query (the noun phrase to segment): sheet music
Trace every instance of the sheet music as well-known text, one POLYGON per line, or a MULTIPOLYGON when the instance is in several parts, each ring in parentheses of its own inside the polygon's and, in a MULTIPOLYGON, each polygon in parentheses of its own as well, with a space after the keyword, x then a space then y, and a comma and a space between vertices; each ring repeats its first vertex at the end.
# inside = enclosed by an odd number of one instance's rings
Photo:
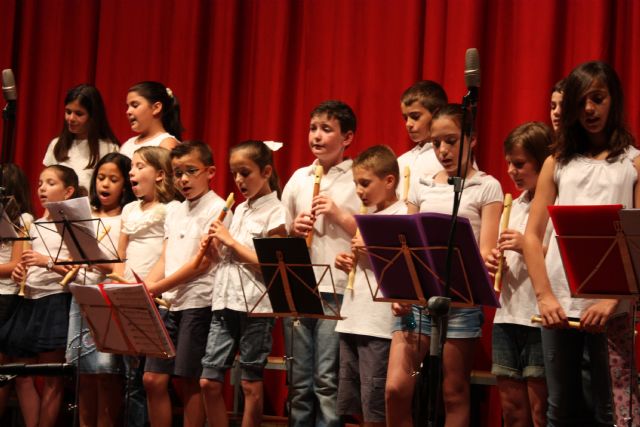
POLYGON ((103 284, 104 292, 112 303, 110 307, 104 298, 98 285, 78 285, 72 284, 70 288, 76 299, 81 306, 92 331, 97 346, 100 351, 123 354, 141 354, 166 358, 175 356, 175 350, 167 332, 155 306, 143 284, 113 284, 103 284))
POLYGON ((100 220, 92 218, 91 210, 88 197, 83 197, 57 202, 48 202, 45 205, 51 215, 59 234, 64 237, 64 242, 69 251, 72 259, 78 261, 113 261, 114 257, 107 254, 100 248, 97 238, 101 230, 96 230, 94 223, 100 220), (71 226, 71 230, 65 230, 64 220, 71 226))

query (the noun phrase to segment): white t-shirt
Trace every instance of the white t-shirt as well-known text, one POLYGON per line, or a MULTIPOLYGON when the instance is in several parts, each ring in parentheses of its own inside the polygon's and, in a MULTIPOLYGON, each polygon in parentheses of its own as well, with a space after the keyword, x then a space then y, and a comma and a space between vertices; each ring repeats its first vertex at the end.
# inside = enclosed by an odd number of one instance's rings
POLYGON ((127 156, 132 159, 134 152, 140 148, 149 146, 153 147, 155 146, 159 146, 164 139, 169 138, 175 138, 170 134, 165 132, 157 135, 140 143, 137 143, 139 136, 132 137, 125 142, 120 148, 120 153, 127 156))
MULTIPOLYGON (((620 204, 631 209, 634 205, 634 185, 637 180, 637 171, 633 163, 633 159, 640 155, 640 151, 634 148, 630 148, 615 161, 610 163, 606 160, 600 160, 579 156, 570 161, 565 165, 556 164, 554 175, 554 180, 558 188, 557 205, 589 205, 620 204)), ((545 261, 552 290, 568 317, 580 317, 583 310, 598 301, 593 299, 571 298, 570 291, 563 267, 556 239, 556 233, 554 232, 545 261)), ((627 304, 619 304, 617 313, 627 311, 627 304)))
MULTIPOLYGON (((164 227, 164 236, 167 240, 165 252, 165 277, 171 275, 197 254, 202 236, 207 234, 211 222, 217 218, 225 205, 225 201, 214 192, 209 191, 197 200, 192 202, 186 200, 168 211, 164 227)), ((162 294, 163 298, 172 305, 170 311, 176 311, 210 306, 212 297, 213 266, 205 273, 196 277, 191 281, 180 285, 162 294)), ((227 226, 231 221, 232 215, 230 211, 225 218, 224 222, 227 226)))
MULTIPOLYGON (((14 243, 15 244, 23 245, 25 241, 17 241, 13 242, 9 241, 0 242, 0 264, 5 264, 10 262, 14 243)), ((19 285, 14 282, 10 277, 0 278, 0 295, 8 295, 17 294, 19 291, 19 285)), ((25 222, 29 224, 33 222, 33 215, 26 213, 21 214, 20 222, 20 226, 24 227, 25 222)))
MULTIPOLYGON (((326 220, 325 215, 320 215, 314 225, 314 232, 310 254, 312 264, 325 264, 330 266, 335 286, 335 291, 339 294, 343 294, 347 279, 347 274, 333 267, 337 253, 350 251, 352 235, 336 224, 326 220)), ((344 160, 344 161, 324 172, 320 186, 320 194, 327 194, 339 208, 353 214, 358 213, 361 203, 356 194, 352 170, 352 160, 344 160)), ((317 160, 312 165, 301 168, 295 171, 283 190, 282 202, 287 212, 287 223, 291 226, 294 220, 300 212, 311 210, 311 206, 317 160)), ((318 287, 321 292, 334 292, 327 274, 318 287)), ((324 267, 316 267, 316 279, 324 272, 324 267)))
MULTIPOLYGON (((239 262, 228 248, 223 246, 221 250, 222 258, 214 270, 212 305, 212 310, 230 309, 243 312, 252 311, 258 313, 272 312, 271 304, 266 294, 258 304, 258 300, 264 295, 266 288, 260 275, 239 262)), ((236 241, 254 250, 253 238, 262 237, 267 237, 269 232, 281 226, 286 224, 286 213, 275 191, 251 202, 246 201, 238 205, 234 214, 229 231, 236 241)))
MULTIPOLYGON (((59 164, 67 166, 73 169, 78 176, 80 186, 84 187, 88 191, 90 187, 91 178, 94 168, 86 168, 90 158, 90 153, 89 144, 87 139, 81 140, 74 140, 68 152, 68 159, 61 162, 57 161, 54 154, 54 150, 59 138, 54 138, 49 145, 43 160, 43 166, 49 166, 59 164)), ((110 141, 99 140, 99 155, 98 160, 109 153, 118 151, 118 145, 110 141)))
POLYGON ((140 207, 142 202, 138 200, 124 206, 121 216, 122 220, 122 227, 121 232, 128 235, 129 240, 126 252, 126 264, 125 279, 130 280, 135 280, 130 270, 135 271, 138 276, 144 279, 158 260, 162 253, 164 234, 164 225, 168 208, 175 203, 166 204, 158 203, 150 209, 142 211, 140 207))
MULTIPOLYGON (((49 256, 54 260, 64 261, 70 258, 70 254, 57 231, 55 225, 46 218, 40 218, 31 225, 29 233, 31 238, 33 238, 31 245, 34 251, 44 255, 49 256)), ((28 268, 25 290, 25 298, 32 299, 36 299, 56 294, 68 292, 68 288, 64 288, 59 284, 63 277, 54 271, 49 271, 44 267, 39 267, 33 266, 28 268)), ((79 283, 77 276, 72 283, 79 283)))
POLYGON ((404 188, 404 170, 407 165, 410 169, 410 189, 418 184, 420 178, 427 178, 431 177, 441 170, 442 166, 438 160, 431 142, 426 142, 421 146, 417 144, 411 149, 397 158, 400 176, 399 183, 397 187, 397 193, 399 198, 403 197, 402 192, 404 188))
MULTIPOLYGON (((501 308, 497 309, 494 319, 494 323, 509 323, 527 326, 538 326, 531 322, 531 317, 538 313, 537 299, 522 254, 512 250, 504 251, 505 260, 507 267, 503 271, 503 277, 500 298, 501 308)), ((526 190, 517 199, 513 200, 508 228, 518 231, 524 235, 529 215, 531 203, 529 194, 526 190)), ((553 230, 552 224, 549 220, 543 241, 544 246, 548 246, 553 230)))
MULTIPOLYGON (((344 319, 337 321, 336 332, 370 336, 380 338, 391 339, 392 329, 394 322, 394 317, 391 310, 391 304, 386 302, 377 302, 373 300, 372 295, 377 285, 376 280, 367 256, 361 253, 355 275, 352 291, 345 289, 341 310, 341 315, 344 319)), ((385 209, 374 214, 379 215, 403 215, 407 213, 407 207, 404 201, 399 201, 385 209)))
MULTIPOLYGON (((496 202, 502 203, 503 197, 501 186, 495 178, 479 170, 470 178, 466 179, 459 211, 459 216, 469 219, 477 242, 479 242, 481 221, 481 210, 485 205, 496 202)), ((423 178, 419 180, 419 185, 412 188, 409 193, 409 202, 417 206, 420 212, 430 212, 448 214, 452 214, 454 192, 453 186, 446 183, 438 183, 432 178, 423 178)))

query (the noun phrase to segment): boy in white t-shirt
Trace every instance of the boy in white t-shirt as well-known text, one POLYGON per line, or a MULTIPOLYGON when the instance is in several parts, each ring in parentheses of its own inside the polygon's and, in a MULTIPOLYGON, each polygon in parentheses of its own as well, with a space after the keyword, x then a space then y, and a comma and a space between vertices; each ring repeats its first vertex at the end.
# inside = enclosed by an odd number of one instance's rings
POLYGON ((447 104, 447 96, 441 85, 433 81, 423 80, 415 83, 404 91, 401 97, 401 110, 408 136, 417 145, 397 158, 399 167, 400 177, 397 191, 401 191, 404 187, 404 172, 406 167, 410 167, 410 184, 418 183, 420 178, 426 176, 430 177, 442 169, 432 145, 430 129, 433 115, 438 109, 447 104))
MULTIPOLYGON (((353 289, 345 291, 341 314, 345 318, 337 323, 336 331, 340 333, 340 362, 337 411, 341 415, 360 416, 366 426, 385 426, 385 388, 393 319, 390 303, 373 301, 369 283, 375 286, 375 281, 368 258, 361 251, 357 261, 353 289)), ((403 201, 399 201, 396 192, 399 175, 399 170, 395 154, 388 146, 376 145, 364 151, 354 160, 353 171, 357 194, 367 208, 374 207, 376 214, 386 215, 407 214, 407 206, 403 201)), ((337 255, 335 263, 336 267, 348 273, 353 269, 354 254, 344 252, 337 255)), ((362 238, 357 233, 352 242, 354 249, 363 246, 362 238)))
MULTIPOLYGON (((343 272, 332 268, 338 252, 349 251, 351 239, 357 229, 353 215, 358 211, 360 203, 353 184, 352 161, 344 158, 344 150, 352 143, 356 127, 356 119, 351 107, 340 101, 324 101, 311 112, 309 132, 309 146, 316 159, 313 164, 297 170, 285 186, 281 200, 286 209, 292 235, 306 237, 313 228, 313 238, 309 251, 313 264, 327 264, 331 266, 335 290, 339 297, 343 294, 348 276, 343 272), (319 194, 313 198, 314 172, 318 164, 324 168, 319 194)), ((284 321, 286 349, 289 356, 293 357, 290 367, 292 372, 290 417, 295 425, 312 425, 339 426, 340 422, 336 409, 338 374, 338 335, 335 331, 336 321, 305 318, 294 322, 289 319, 284 321)), ((332 284, 325 278, 318 287, 324 303, 336 307, 332 284)), ((327 307, 325 312, 332 313, 327 307)))
POLYGON ((202 370, 201 359, 205 351, 211 317, 212 267, 210 258, 206 258, 195 268, 183 268, 190 264, 199 250, 202 236, 206 234, 212 221, 216 219, 225 206, 225 201, 209 189, 209 183, 215 173, 212 153, 207 145, 198 141, 189 141, 176 146, 171 152, 174 183, 186 200, 168 211, 165 223, 165 238, 161 257, 150 272, 146 279, 150 293, 162 296, 171 305, 169 310, 161 310, 168 331, 176 348, 176 359, 165 359, 147 358, 143 380, 147 396, 151 425, 170 425, 172 417, 168 386, 171 375, 181 377, 185 426, 188 420, 194 425, 203 425, 205 419, 204 408, 200 393, 199 379, 202 370))

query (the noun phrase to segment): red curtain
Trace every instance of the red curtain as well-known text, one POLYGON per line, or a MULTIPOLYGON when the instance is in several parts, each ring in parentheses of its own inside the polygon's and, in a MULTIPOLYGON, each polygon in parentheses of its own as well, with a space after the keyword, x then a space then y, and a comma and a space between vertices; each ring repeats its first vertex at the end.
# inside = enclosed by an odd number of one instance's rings
POLYGON ((233 188, 226 166, 228 147, 246 138, 282 140, 287 145, 275 157, 284 182, 295 169, 313 160, 306 145, 309 110, 323 99, 339 98, 352 105, 358 116, 359 128, 350 155, 372 144, 387 143, 400 154, 410 147, 399 112, 399 94, 413 82, 424 77, 442 82, 452 101, 459 101, 465 90, 463 77, 465 49, 476 46, 480 51, 482 74, 478 120, 478 164, 503 182, 506 189, 513 189, 505 171, 501 144, 510 129, 527 120, 548 120, 549 90, 553 83, 582 61, 601 58, 615 65, 625 87, 629 125, 636 134, 640 124, 638 95, 640 83, 640 4, 631 0, 530 0, 400 0, 271 0, 267 1, 207 0, 90 0, 0 0, 0 68, 14 68, 19 93, 16 132, 16 160, 35 181, 46 146, 62 127, 64 93, 73 85, 83 82, 94 83, 103 93, 112 125, 121 141, 132 136, 124 113, 126 89, 137 81, 151 79, 162 81, 174 91, 181 103, 187 138, 203 140, 213 146, 219 169, 213 187, 223 195, 233 188))
MULTIPOLYGON (((353 155, 372 144, 387 143, 399 154, 411 147, 400 116, 399 97, 403 90, 418 79, 433 79, 443 84, 451 101, 459 102, 465 91, 463 76, 465 50, 471 46, 479 48, 482 72, 478 119, 478 165, 502 181, 505 190, 512 190, 502 154, 502 142, 511 129, 528 120, 548 121, 550 87, 579 63, 598 58, 615 65, 624 85, 629 126, 636 135, 640 126, 640 2, 629 0, 263 0, 0 0, 0 68, 11 68, 15 71, 19 97, 16 130, 16 160, 35 183, 47 143, 60 132, 63 116, 63 99, 67 89, 82 82, 94 83, 102 92, 113 128, 122 142, 132 135, 125 116, 126 89, 139 80, 159 80, 169 86, 180 100, 187 139, 202 139, 213 147, 219 169, 213 187, 222 196, 233 189, 227 165, 228 147, 246 138, 281 140, 286 146, 275 156, 283 183, 295 169, 312 161, 307 144, 308 113, 320 101, 336 97, 352 105, 359 119, 356 139, 348 154, 353 155)), ((486 345, 480 356, 486 366, 488 358, 486 345)))

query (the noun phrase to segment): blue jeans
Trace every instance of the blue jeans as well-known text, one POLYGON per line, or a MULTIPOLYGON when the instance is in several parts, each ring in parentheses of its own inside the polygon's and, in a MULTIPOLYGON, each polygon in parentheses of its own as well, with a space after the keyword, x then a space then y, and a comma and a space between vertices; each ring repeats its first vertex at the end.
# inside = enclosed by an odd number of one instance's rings
POLYGON ((607 343, 605 334, 591 334, 573 329, 548 329, 542 328, 542 339, 545 369, 548 389, 548 427, 581 426, 613 426, 609 375, 607 343), (590 384, 584 384, 582 376, 582 358, 585 351, 589 353, 591 380, 590 384), (584 386, 589 386, 593 401, 590 406, 584 400, 582 391, 584 386))
MULTIPOLYGON (((293 357, 289 364, 290 397, 291 401, 290 416, 293 421, 293 426, 300 427, 312 426, 325 427, 341 426, 340 418, 337 414, 337 395, 338 373, 339 336, 335 329, 337 321, 306 318, 295 321, 288 317, 284 321, 285 350, 289 357, 293 357)), ((321 293, 324 303, 330 305, 335 309, 336 305, 332 294, 321 293)), ((332 312, 325 306, 325 314, 332 312)))

